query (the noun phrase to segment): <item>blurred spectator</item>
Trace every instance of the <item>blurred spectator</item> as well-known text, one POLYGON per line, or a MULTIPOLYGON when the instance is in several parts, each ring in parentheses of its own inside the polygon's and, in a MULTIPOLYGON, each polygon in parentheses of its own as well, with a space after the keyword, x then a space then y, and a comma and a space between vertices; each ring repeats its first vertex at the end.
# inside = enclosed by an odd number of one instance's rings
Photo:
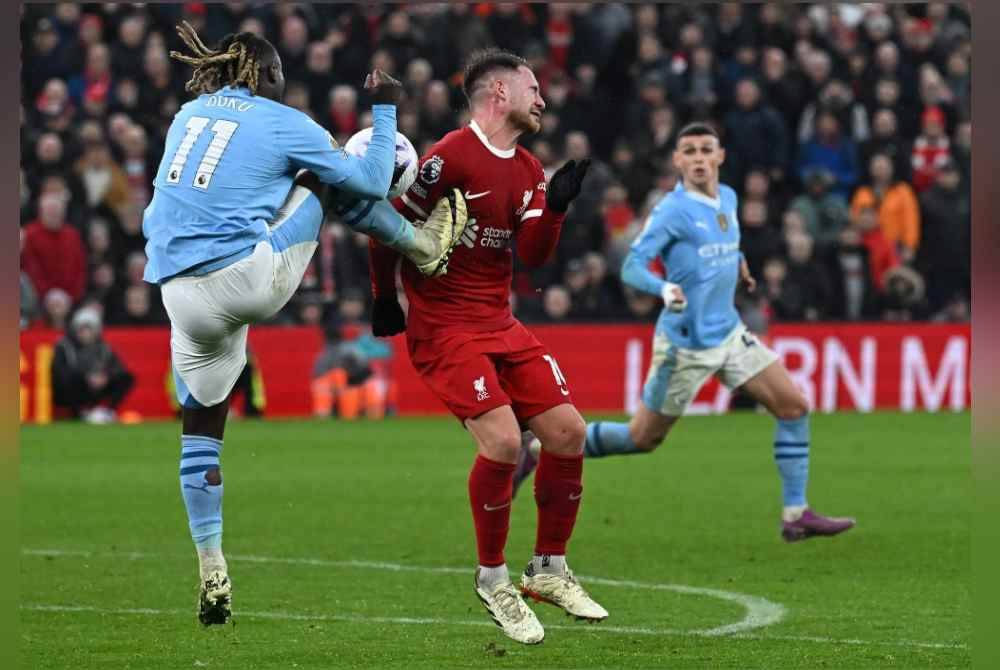
POLYGON ((52 330, 61 331, 65 330, 67 324, 67 320, 72 310, 73 301, 70 295, 62 289, 58 288, 50 288, 43 296, 43 310, 44 324, 52 330))
POLYGON ((873 114, 872 135, 870 139, 862 145, 860 158, 862 168, 865 172, 862 178, 866 180, 872 179, 869 170, 872 157, 876 154, 884 154, 892 160, 894 173, 899 179, 908 181, 910 173, 911 149, 910 144, 899 133, 896 114, 892 109, 880 108, 873 114))
POLYGON ((118 38, 112 50, 112 56, 113 70, 116 77, 125 77, 137 80, 142 77, 143 57, 144 44, 147 26, 144 14, 140 12, 135 12, 125 17, 119 25, 118 38))
POLYGON ((868 250, 862 242, 862 234, 853 226, 841 231, 835 243, 830 245, 824 259, 825 268, 830 278, 831 293, 828 308, 827 317, 837 320, 856 321, 875 317, 878 313, 878 294, 872 283, 872 274, 869 265, 868 250))
POLYGON ((792 200, 789 207, 801 215, 805 222, 807 232, 822 244, 835 240, 848 222, 849 214, 847 202, 838 194, 829 191, 834 178, 825 170, 811 170, 802 175, 806 192, 792 200))
POLYGON ((397 10, 390 13, 383 21, 384 30, 376 48, 387 50, 396 64, 403 65, 409 63, 420 55, 419 42, 423 40, 423 36, 418 36, 413 33, 417 32, 410 22, 408 12, 401 10, 397 10))
POLYGON ((815 138, 800 144, 798 170, 800 178, 805 182, 811 172, 822 170, 834 178, 830 188, 831 193, 847 198, 857 180, 858 173, 857 166, 856 148, 853 141, 842 133, 840 122, 834 114, 828 111, 822 111, 817 118, 815 138))
POLYGON ((706 46, 699 46, 694 49, 690 65, 683 74, 683 100, 694 117, 699 118, 710 117, 719 101, 722 84, 716 61, 716 56, 711 49, 706 46))
POLYGON ((848 231, 857 233, 860 243, 866 248, 871 281, 876 291, 881 293, 885 287, 885 275, 888 270, 899 265, 899 258, 894 247, 885 236, 879 224, 877 211, 872 207, 863 207, 852 213, 851 222, 848 231))
POLYGON ((371 419, 383 418, 394 406, 392 384, 385 369, 378 364, 391 358, 392 350, 389 345, 372 337, 369 333, 353 328, 337 317, 331 317, 324 325, 324 346, 313 365, 311 391, 314 416, 323 417, 335 416, 350 421, 363 415, 371 419))
POLYGON ((659 316, 663 303, 660 298, 644 293, 635 290, 630 287, 625 287, 624 291, 627 310, 627 316, 630 320, 651 323, 655 322, 659 316))
POLYGON ((359 115, 357 106, 358 96, 356 89, 347 84, 341 84, 330 90, 329 95, 330 104, 328 120, 331 127, 331 131, 343 144, 347 138, 359 129, 359 115))
POLYGON ((321 105, 326 100, 332 86, 336 83, 345 83, 342 80, 338 80, 333 67, 333 47, 328 42, 321 41, 310 43, 307 51, 305 71, 302 82, 308 98, 312 105, 312 116, 317 117, 321 116, 322 109, 321 105))
POLYGON ((635 214, 628 201, 628 194, 625 188, 620 184, 615 183, 608 186, 605 190, 601 209, 604 222, 605 238, 613 243, 622 239, 628 233, 629 228, 636 218, 635 214))
POLYGON ((902 261, 908 263, 914 259, 920 243, 921 225, 919 208, 915 194, 908 184, 895 178, 893 162, 889 157, 883 154, 874 154, 870 162, 871 184, 863 186, 857 190, 851 204, 852 215, 857 215, 861 209, 872 208, 878 211, 878 221, 885 238, 896 247, 902 261))
MULTIPOLYGON (((29 276, 22 269, 20 273, 20 329, 23 330, 31 325, 36 319, 39 311, 38 296, 29 276)), ((25 232, 22 227, 19 232, 19 238, 20 250, 23 251, 25 240, 25 232)))
POLYGON ((71 53, 61 41, 51 18, 43 17, 38 19, 31 34, 31 48, 26 48, 22 60, 22 79, 25 93, 30 99, 34 99, 40 91, 44 83, 53 79, 63 77, 70 73, 75 65, 71 60, 71 53))
POLYGON ((922 133, 918 136, 913 144, 911 164, 913 186, 918 193, 927 189, 934 181, 940 167, 946 163, 950 156, 950 143, 945 131, 945 115, 937 106, 926 109, 922 116, 922 133))
POLYGON ((309 40, 308 26, 305 20, 297 14, 293 13, 285 17, 281 23, 280 38, 276 45, 280 55, 286 79, 292 81, 304 81, 306 74, 307 47, 309 40))
POLYGON ((132 124, 125 131, 122 137, 121 147, 123 156, 122 165, 130 185, 133 202, 138 203, 144 208, 151 198, 151 185, 158 167, 158 157, 149 156, 147 134, 142 125, 132 124))
POLYGON ((736 85, 736 107, 726 118, 726 136, 725 145, 731 181, 741 185, 751 167, 764 167, 773 180, 782 181, 789 159, 789 143, 787 129, 780 114, 772 107, 761 102, 761 95, 759 85, 752 79, 743 79, 736 85))
POLYGON ((69 80, 68 87, 71 98, 77 106, 81 106, 86 97, 105 99, 111 92, 113 86, 111 72, 111 51, 105 44, 97 43, 87 49, 83 73, 69 80))
POLYGON ((435 80, 428 83, 425 89, 421 117, 421 130, 423 134, 436 141, 455 128, 457 122, 450 103, 450 92, 446 84, 441 81, 435 80))
POLYGON ((968 296, 970 287, 971 257, 970 242, 971 207, 968 190, 962 187, 961 176, 954 161, 942 163, 934 184, 920 196, 920 208, 923 221, 923 239, 915 266, 928 278, 928 299, 932 310, 940 310, 957 295, 968 296))
POLYGON ((68 409, 72 416, 92 423, 108 423, 115 420, 117 409, 134 384, 134 376, 126 369, 117 355, 102 338, 100 314, 91 309, 81 309, 73 317, 70 330, 55 346, 52 368, 52 381, 54 406, 68 409))
POLYGON ((164 325, 168 323, 162 305, 159 291, 152 285, 142 282, 132 282, 123 291, 120 304, 112 305, 108 317, 109 324, 134 327, 141 326, 164 325))
POLYGON ((931 320, 938 322, 952 322, 956 323, 969 322, 971 319, 971 306, 967 297, 963 294, 958 294, 948 301, 944 308, 932 315, 931 320))
MULTIPOLYGON (((800 72, 789 68, 786 54, 779 48, 764 49, 762 60, 762 84, 765 97, 783 116, 786 128, 795 128, 806 103, 806 83, 800 72)), ((779 3, 766 3, 765 9, 770 6, 779 3)))
POLYGON ((82 298, 86 283, 86 255, 83 243, 76 229, 66 224, 66 204, 60 196, 44 195, 39 200, 39 219, 26 225, 24 246, 21 255, 21 268, 28 276, 39 295, 46 296, 51 289, 56 288, 64 290, 74 302, 82 298))
POLYGON ((972 128, 971 121, 964 120, 957 125, 954 138, 954 142, 951 148, 953 157, 957 164, 962 176, 963 188, 968 191, 971 185, 971 160, 972 128))
POLYGON ((117 212, 128 205, 132 197, 131 186, 124 170, 113 160, 110 149, 102 138, 96 138, 84 142, 82 157, 76 162, 75 171, 83 185, 86 196, 86 205, 91 209, 106 208, 112 212, 117 212))
POLYGON ((815 262, 814 253, 814 239, 804 232, 793 232, 785 236, 785 244, 788 253, 785 278, 781 294, 782 298, 780 306, 776 308, 776 316, 783 320, 798 320, 815 321, 827 317, 827 313, 831 291, 826 269, 823 264, 815 262))
POLYGON ((858 143, 866 142, 870 136, 868 113, 864 105, 856 101, 850 88, 842 80, 834 79, 826 84, 815 101, 807 105, 803 113, 799 125, 798 138, 801 143, 810 141, 816 132, 816 119, 821 110, 834 114, 838 119, 845 133, 858 143))
POLYGON ((548 287, 544 292, 542 305, 543 311, 543 317, 546 321, 555 322, 561 322, 566 321, 569 317, 573 308, 571 296, 569 292, 564 286, 556 284, 548 287))
POLYGON ((883 299, 883 311, 881 316, 884 320, 895 321, 909 321, 924 311, 925 283, 923 278, 911 267, 901 265, 888 269, 884 276, 884 285, 885 295, 883 299))
POLYGON ((781 238, 777 231, 768 223, 768 211, 766 202, 758 200, 744 200, 740 206, 739 222, 740 226, 740 245, 751 273, 755 277, 760 276, 765 260, 781 254, 781 238))

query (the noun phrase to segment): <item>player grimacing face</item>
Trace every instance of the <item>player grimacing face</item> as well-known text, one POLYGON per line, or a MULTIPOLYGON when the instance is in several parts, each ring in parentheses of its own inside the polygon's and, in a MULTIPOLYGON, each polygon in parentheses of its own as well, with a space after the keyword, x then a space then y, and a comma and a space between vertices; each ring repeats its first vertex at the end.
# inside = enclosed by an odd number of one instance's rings
POLYGON ((701 188, 717 184, 719 177, 719 168, 725 159, 725 151, 721 147, 718 139, 711 135, 690 135, 680 139, 678 145, 673 154, 673 161, 675 166, 681 173, 685 183, 701 188))
POLYGON ((511 124, 523 132, 530 133, 538 132, 541 128, 541 115, 545 108, 545 103, 541 96, 538 82, 534 74, 529 68, 522 66, 509 77, 509 107, 508 118, 511 124))

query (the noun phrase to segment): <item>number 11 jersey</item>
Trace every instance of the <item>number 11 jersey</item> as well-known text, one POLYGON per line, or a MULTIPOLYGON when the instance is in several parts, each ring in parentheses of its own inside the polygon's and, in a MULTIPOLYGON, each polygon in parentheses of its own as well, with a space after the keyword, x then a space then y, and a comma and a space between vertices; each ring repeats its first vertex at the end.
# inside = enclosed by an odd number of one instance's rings
POLYGON ((143 224, 148 260, 145 280, 156 284, 206 265, 224 264, 227 257, 239 258, 268 237, 268 226, 287 197, 298 169, 311 169, 323 182, 346 189, 361 197, 385 197, 392 172, 395 137, 395 106, 373 106, 375 133, 371 145, 384 139, 390 157, 384 162, 347 155, 328 132, 302 112, 239 87, 226 87, 212 94, 204 94, 182 106, 168 130, 163 157, 153 183, 154 195, 145 211, 143 224))

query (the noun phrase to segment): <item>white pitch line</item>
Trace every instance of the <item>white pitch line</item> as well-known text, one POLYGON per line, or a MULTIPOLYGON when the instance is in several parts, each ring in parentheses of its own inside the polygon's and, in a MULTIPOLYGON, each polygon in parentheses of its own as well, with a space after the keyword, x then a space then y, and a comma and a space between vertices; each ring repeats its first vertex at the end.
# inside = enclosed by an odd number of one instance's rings
MULTIPOLYGON (((370 617, 354 615, 299 614, 280 612, 241 611, 234 616, 255 619, 320 622, 381 623, 405 625, 453 625, 487 627, 493 628, 494 624, 486 620, 463 620, 432 618, 392 617, 370 617)), ((727 635, 727 639, 758 641, 799 641, 845 645, 910 647, 919 648, 968 650, 968 644, 935 643, 912 641, 872 641, 814 636, 741 634, 727 635)), ((59 605, 27 604, 21 606, 21 610, 57 613, 86 613, 109 615, 191 616, 191 610, 173 610, 142 608, 126 608, 114 609, 75 605, 59 605)), ((695 637, 706 637, 705 633, 697 631, 599 625, 576 625, 546 624, 545 629, 635 635, 695 637)))
MULTIPOLYGON (((761 597, 734 592, 675 584, 649 583, 579 575, 580 579, 588 583, 623 588, 669 591, 686 595, 707 596, 740 605, 745 611, 744 617, 737 622, 712 628, 681 631, 686 634, 712 637, 744 633, 778 623, 784 618, 786 611, 783 606, 761 597)), ((227 556, 227 560, 239 562, 289 564, 322 567, 373 569, 400 572, 415 572, 439 574, 469 574, 469 568, 410 565, 382 562, 352 560, 340 561, 312 558, 286 558, 236 554, 227 556)), ((52 549, 24 549, 23 554, 35 556, 63 556, 111 558, 136 560, 161 557, 152 553, 136 552, 108 553, 96 554, 88 551, 52 549)), ((651 629, 629 629, 616 630, 623 633, 656 634, 651 629)))
MULTIPOLYGON (((614 587, 669 591, 689 595, 703 595, 735 603, 744 607, 747 613, 740 622, 714 628, 685 630, 601 625, 589 626, 583 630, 608 633, 657 636, 722 637, 744 640, 776 640, 871 646, 891 646, 936 649, 969 649, 969 645, 962 643, 943 643, 905 640, 897 641, 877 641, 801 635, 761 635, 748 632, 778 623, 787 613, 783 606, 761 597, 714 589, 674 584, 663 584, 580 576, 586 582, 614 587)), ((415 572, 437 574, 468 574, 470 569, 460 567, 408 565, 385 562, 351 560, 341 561, 314 558, 274 557, 247 555, 228 555, 227 560, 240 562, 386 570, 397 572, 415 572)), ((251 618, 314 621, 347 621, 351 622, 438 625, 493 626, 491 622, 483 620, 453 620, 449 619, 368 617, 351 615, 305 615, 277 612, 249 612, 239 611, 239 615, 251 618)), ((163 559, 161 555, 144 552, 130 552, 100 553, 83 550, 55 549, 22 549, 22 555, 35 556, 131 559, 163 559)), ((22 605, 22 609, 60 612, 88 612, 112 614, 190 615, 189 611, 177 610, 117 609, 109 610, 86 606, 39 605, 22 605)), ((550 624, 547 629, 581 630, 581 626, 550 624)))

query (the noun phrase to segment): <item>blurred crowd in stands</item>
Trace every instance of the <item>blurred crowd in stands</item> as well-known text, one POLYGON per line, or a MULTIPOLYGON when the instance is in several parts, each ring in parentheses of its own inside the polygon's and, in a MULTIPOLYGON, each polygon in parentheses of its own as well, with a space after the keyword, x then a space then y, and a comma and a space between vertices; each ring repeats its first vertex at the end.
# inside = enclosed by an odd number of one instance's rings
MULTIPOLYGON (((231 31, 251 31, 269 38, 280 51, 288 83, 285 102, 312 116, 342 142, 371 121, 361 85, 368 70, 379 67, 403 80, 408 94, 398 113, 399 128, 421 150, 468 120, 460 87, 462 59, 475 48, 494 44, 522 54, 535 68, 547 105, 541 133, 523 140, 550 173, 569 158, 595 159, 582 194, 573 206, 553 262, 534 272, 517 267, 513 297, 516 314, 528 321, 654 320, 661 306, 659 298, 634 293, 617 280, 619 266, 652 206, 677 183, 669 156, 677 129, 690 120, 710 120, 723 134, 727 155, 722 178, 739 192, 743 251, 759 284, 755 294, 739 293, 738 304, 750 327, 763 330, 771 321, 908 319, 967 320, 970 276, 971 22, 969 10, 954 4, 822 3, 625 4, 621 3, 331 4, 225 2, 21 5, 21 327, 39 324, 63 330, 80 308, 91 308, 110 326, 166 324, 158 289, 141 281, 145 262, 142 218, 171 118, 187 98, 188 68, 168 58, 168 50, 181 48, 173 25, 187 19, 210 45, 231 31)), ((331 218, 300 290, 276 322, 313 324, 362 320, 369 297, 367 240, 331 218)))

